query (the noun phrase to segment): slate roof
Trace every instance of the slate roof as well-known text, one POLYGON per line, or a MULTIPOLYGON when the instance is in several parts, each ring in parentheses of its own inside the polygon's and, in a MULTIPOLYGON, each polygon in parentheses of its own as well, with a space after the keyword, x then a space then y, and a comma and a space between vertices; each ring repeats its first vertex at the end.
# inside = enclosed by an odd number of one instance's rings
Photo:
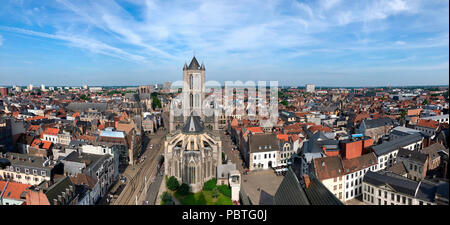
POLYGON ((417 188, 419 184, 418 182, 409 179, 393 173, 388 171, 374 172, 368 171, 363 178, 363 182, 376 186, 388 185, 393 188, 396 192, 404 194, 410 196, 414 197, 417 188))
POLYGON ((310 179, 310 183, 308 188, 305 188, 305 192, 311 205, 342 205, 344 204, 322 184, 313 174, 309 174, 310 179))
POLYGON ((374 153, 368 153, 352 159, 346 159, 342 160, 342 165, 344 169, 344 173, 346 174, 361 170, 377 164, 377 159, 374 153))
POLYGON ((229 164, 222 164, 217 166, 217 178, 228 178, 230 171, 235 170, 236 170, 236 165, 232 163, 227 163, 229 164))
POLYGON ((90 108, 93 108, 99 111, 99 112, 103 112, 106 111, 107 107, 107 103, 78 103, 72 102, 66 107, 67 109, 75 112, 86 111, 90 108))
POLYGON ((374 151, 377 156, 384 155, 393 151, 400 148, 419 141, 423 139, 423 135, 420 133, 416 133, 414 134, 406 135, 390 141, 384 142, 382 144, 370 147, 374 150, 374 151))
POLYGON ((436 195, 442 198, 448 199, 447 200, 448 202, 449 196, 449 183, 447 182, 439 182, 438 187, 437 185, 436 195))
POLYGON ((58 197, 58 195, 62 195, 62 192, 65 192, 68 187, 73 186, 73 188, 75 188, 74 184, 71 182, 70 178, 66 176, 57 181, 56 183, 51 186, 45 191, 45 195, 46 195, 51 205, 52 204, 54 203, 53 199, 57 199, 58 197))
POLYGON ((402 158, 417 162, 423 164, 425 163, 427 159, 427 155, 423 153, 416 151, 412 151, 405 149, 401 148, 403 149, 399 149, 397 156, 397 158, 402 158))
POLYGON ((441 150, 445 150, 446 148, 442 144, 436 143, 422 149, 421 151, 425 154, 429 155, 431 159, 435 159, 435 158, 439 157, 438 151, 441 150))
POLYGON ((391 167, 387 168, 387 170, 394 173, 402 176, 408 173, 407 172, 407 171, 405 166, 403 162, 398 162, 394 163, 391 167))
POLYGON ((307 188, 300 184, 299 180, 297 176, 294 172, 290 166, 273 199, 274 205, 340 205, 344 204, 322 184, 313 174, 309 174, 310 182, 309 186, 307 188))
POLYGON ((425 181, 421 181, 423 182, 420 182, 419 187, 417 190, 415 197, 418 199, 424 200, 428 202, 434 202, 436 193, 437 187, 435 184, 429 183, 425 181))
POLYGON ((301 186, 294 172, 289 168, 284 178, 276 192, 274 198, 274 205, 310 205, 308 199, 304 190, 301 186))
POLYGON ((368 119, 363 120, 363 124, 364 122, 366 127, 368 129, 370 129, 387 125, 394 125, 394 120, 390 118, 381 118, 377 119, 372 119, 368 120, 368 119))
POLYGON ((197 70, 201 69, 201 67, 197 60, 195 56, 194 56, 191 61, 188 67, 189 70, 197 70))
POLYGON ((204 126, 199 116, 194 116, 192 115, 187 118, 187 119, 182 130, 183 133, 190 133, 188 134, 200 133, 204 132, 204 126))
POLYGON ((276 134, 253 134, 249 136, 249 142, 248 140, 249 146, 249 152, 251 153, 260 152, 277 151, 279 150, 279 146, 278 141, 276 134))

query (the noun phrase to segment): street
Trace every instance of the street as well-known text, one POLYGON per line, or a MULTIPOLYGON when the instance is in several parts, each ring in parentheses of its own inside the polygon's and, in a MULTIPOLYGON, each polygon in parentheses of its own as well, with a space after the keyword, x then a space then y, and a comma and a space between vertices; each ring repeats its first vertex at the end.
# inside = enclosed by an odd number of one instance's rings
MULTIPOLYGON (((157 157, 164 154, 164 147, 163 140, 167 133, 167 129, 160 128, 155 133, 147 136, 150 140, 139 160, 145 158, 143 162, 133 166, 128 166, 124 173, 122 175, 126 177, 126 185, 117 198, 112 200, 110 204, 119 205, 130 205, 141 204, 149 199, 148 194, 154 185, 150 185, 153 181, 161 183, 160 176, 156 176, 160 157, 157 157)), ((168 118, 166 113, 162 113, 164 127, 168 127, 168 118)))
POLYGON ((232 141, 230 136, 225 134, 225 131, 220 131, 220 137, 222 141, 223 147, 223 152, 226 154, 227 158, 227 159, 231 160, 232 163, 236 164, 236 168, 241 172, 241 174, 245 172, 245 169, 243 165, 243 160, 241 159, 240 152, 237 150, 232 150, 232 149, 234 145, 233 141, 232 141))

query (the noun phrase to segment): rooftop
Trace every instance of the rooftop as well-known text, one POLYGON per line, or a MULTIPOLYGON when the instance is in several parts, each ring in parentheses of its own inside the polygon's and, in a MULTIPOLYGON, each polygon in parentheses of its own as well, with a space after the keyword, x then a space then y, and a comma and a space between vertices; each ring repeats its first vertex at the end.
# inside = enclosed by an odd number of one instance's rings
POLYGON ((423 135, 420 133, 414 133, 416 134, 412 134, 400 137, 396 139, 385 142, 379 145, 373 146, 371 147, 374 151, 377 156, 383 155, 391 152, 405 146, 418 142, 423 139, 423 135))

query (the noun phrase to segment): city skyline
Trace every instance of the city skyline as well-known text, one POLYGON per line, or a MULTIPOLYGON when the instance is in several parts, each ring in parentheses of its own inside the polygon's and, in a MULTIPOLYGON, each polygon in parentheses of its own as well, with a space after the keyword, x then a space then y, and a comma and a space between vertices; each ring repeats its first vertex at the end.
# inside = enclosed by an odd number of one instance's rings
POLYGON ((167 81, 176 81, 183 66, 194 54, 200 62, 204 62, 209 75, 208 80, 216 80, 222 83, 227 80, 277 80, 281 86, 303 86, 309 83, 324 87, 449 85, 448 18, 448 1, 369 1, 361 3, 346 1, 246 1, 246 5, 226 1, 220 2, 200 1, 167 3, 147 1, 109 1, 104 4, 94 0, 78 5, 70 1, 60 0, 54 2, 8 1, 0 12, 0 85, 13 85, 44 84, 50 86, 134 86, 167 81))

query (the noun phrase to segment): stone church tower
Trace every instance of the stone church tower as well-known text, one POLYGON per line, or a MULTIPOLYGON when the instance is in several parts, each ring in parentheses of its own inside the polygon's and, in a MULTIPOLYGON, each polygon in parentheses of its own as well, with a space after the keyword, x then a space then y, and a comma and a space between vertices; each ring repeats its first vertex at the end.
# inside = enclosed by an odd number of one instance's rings
POLYGON ((194 56, 189 65, 185 64, 183 68, 183 102, 188 104, 183 104, 183 110, 184 122, 190 115, 199 116, 204 121, 204 117, 202 111, 203 107, 203 103, 205 96, 205 68, 204 63, 200 66, 197 60, 194 56))
POLYGON ((174 131, 181 128, 190 116, 198 116, 204 124, 205 128, 208 130, 218 130, 219 128, 218 123, 219 117, 217 112, 215 115, 209 116, 205 116, 203 112, 206 88, 205 87, 205 66, 203 63, 200 65, 197 60, 195 55, 190 62, 189 67, 185 62, 183 69, 183 90, 181 98, 182 100, 182 116, 177 116, 173 115, 172 109, 170 112, 169 121, 169 128, 170 132, 174 131))

